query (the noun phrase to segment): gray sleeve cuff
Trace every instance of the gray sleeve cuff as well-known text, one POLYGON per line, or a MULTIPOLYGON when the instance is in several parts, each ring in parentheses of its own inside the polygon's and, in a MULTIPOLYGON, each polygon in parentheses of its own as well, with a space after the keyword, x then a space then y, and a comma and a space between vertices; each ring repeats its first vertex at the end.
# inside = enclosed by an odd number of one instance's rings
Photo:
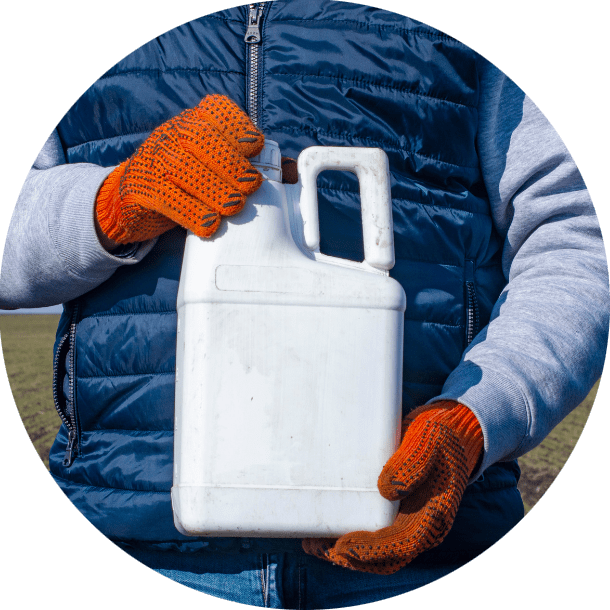
POLYGON ((67 164, 42 170, 32 169, 20 194, 9 228, 2 263, 2 273, 0 277, 0 308, 41 307, 64 303, 93 289, 109 278, 119 266, 139 263, 153 247, 155 240, 141 243, 131 251, 116 256, 105 250, 98 240, 94 223, 94 209, 96 196, 101 185, 113 168, 104 168, 90 164, 67 164))
POLYGON ((470 482, 475 481, 483 471, 497 461, 505 461, 517 457, 519 448, 527 436, 530 413, 524 393, 505 376, 492 370, 485 370, 470 362, 464 362, 453 371, 445 382, 441 395, 431 400, 428 404, 441 400, 454 400, 470 408, 480 423, 484 437, 484 455, 477 471, 472 474, 470 482))
POLYGON ((87 164, 76 164, 53 168, 61 185, 61 196, 56 196, 55 188, 49 201, 48 214, 48 228, 55 249, 70 274, 86 282, 94 282, 98 284, 106 280, 121 265, 138 264, 154 245, 154 240, 121 248, 115 253, 108 252, 99 241, 94 224, 95 201, 101 185, 114 168, 104 168, 87 164))

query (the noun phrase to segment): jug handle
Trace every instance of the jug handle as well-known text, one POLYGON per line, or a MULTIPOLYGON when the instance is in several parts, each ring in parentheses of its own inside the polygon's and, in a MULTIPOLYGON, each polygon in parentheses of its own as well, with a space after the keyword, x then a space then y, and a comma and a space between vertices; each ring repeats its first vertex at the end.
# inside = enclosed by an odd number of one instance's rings
POLYGON ((329 147, 313 146, 303 150, 298 157, 297 166, 301 186, 300 207, 303 223, 303 234, 306 247, 311 251, 319 252, 320 240, 317 189, 317 177, 320 172, 326 170, 340 170, 354 172, 359 179, 365 262, 372 267, 385 271, 391 269, 395 263, 391 193, 390 195, 389 162, 385 152, 378 148, 352 147, 329 147))

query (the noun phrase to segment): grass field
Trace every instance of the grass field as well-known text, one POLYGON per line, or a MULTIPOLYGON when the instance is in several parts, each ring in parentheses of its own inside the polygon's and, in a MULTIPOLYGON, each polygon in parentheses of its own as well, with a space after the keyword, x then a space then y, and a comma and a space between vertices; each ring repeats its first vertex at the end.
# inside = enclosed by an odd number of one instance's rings
POLYGON ((29 436, 42 460, 48 468, 49 451, 61 421, 54 407, 52 395, 52 373, 53 347, 59 315, 0 315, 0 338, 9 382, 16 404, 29 436))
MULTIPOLYGON (((51 386, 52 376, 52 349, 59 315, 0 315, 0 336, 9 382, 20 414, 30 438, 40 457, 48 468, 48 456, 51 445, 61 422, 53 406, 51 386)), ((578 407, 554 429, 542 444, 521 458, 522 477, 519 485, 527 511, 531 509, 551 484, 565 463, 581 433, 590 412, 597 389, 597 384, 583 403, 578 407)))

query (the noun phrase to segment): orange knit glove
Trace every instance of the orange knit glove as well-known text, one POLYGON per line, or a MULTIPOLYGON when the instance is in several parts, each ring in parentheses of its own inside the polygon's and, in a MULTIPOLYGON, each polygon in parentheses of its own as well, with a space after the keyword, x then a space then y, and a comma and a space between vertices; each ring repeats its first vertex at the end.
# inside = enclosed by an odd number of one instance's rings
POLYGON ((223 95, 208 95, 194 108, 188 109, 156 128, 135 153, 108 176, 101 188, 96 201, 97 220, 102 233, 115 242, 123 244, 151 239, 178 225, 188 229, 200 237, 210 237, 217 229, 223 216, 234 215, 243 208, 247 196, 253 193, 262 184, 262 175, 246 160, 262 151, 265 138, 236 104, 223 95))
POLYGON ((478 461, 483 449, 483 435, 477 419, 467 407, 452 401, 440 401, 432 405, 418 408, 406 417, 403 423, 403 439, 399 448, 385 465, 378 481, 379 492, 389 500, 401 500, 398 514, 393 525, 374 532, 360 531, 347 534, 337 539, 304 539, 301 544, 307 553, 354 570, 382 574, 391 574, 403 567, 419 554, 440 544, 451 528, 468 480, 478 461))

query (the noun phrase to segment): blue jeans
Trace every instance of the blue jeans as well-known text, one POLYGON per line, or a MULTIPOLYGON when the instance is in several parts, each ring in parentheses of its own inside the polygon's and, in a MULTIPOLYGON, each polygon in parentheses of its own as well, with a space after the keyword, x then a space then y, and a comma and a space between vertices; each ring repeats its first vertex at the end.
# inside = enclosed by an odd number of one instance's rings
MULTIPOLYGON (((134 558, 168 578, 204 593, 227 600, 259 607, 301 609, 311 608, 320 609, 347 607, 386 599, 415 589, 442 577, 461 566, 465 561, 432 565, 414 562, 392 575, 377 575, 357 572, 336 566, 308 555, 300 550, 300 544, 286 552, 275 547, 276 552, 252 552, 246 539, 238 551, 225 552, 203 551, 188 553, 172 550, 124 549, 134 558)), ((272 543, 269 550, 275 550, 272 543)))

